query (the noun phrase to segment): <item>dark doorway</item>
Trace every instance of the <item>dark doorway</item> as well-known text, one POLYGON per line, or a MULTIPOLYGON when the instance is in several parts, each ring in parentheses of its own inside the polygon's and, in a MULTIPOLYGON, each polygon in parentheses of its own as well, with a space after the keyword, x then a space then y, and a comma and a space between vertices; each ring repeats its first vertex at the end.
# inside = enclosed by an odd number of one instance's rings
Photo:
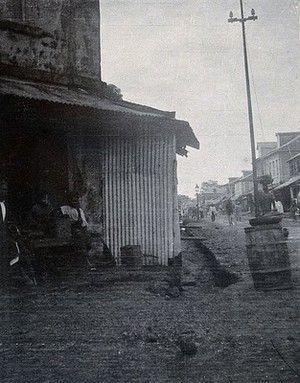
POLYGON ((5 135, 5 160, 6 164, 5 168, 6 177, 9 183, 10 202, 15 213, 21 220, 25 220, 32 206, 36 201, 38 195, 41 191, 45 191, 49 192, 53 199, 54 203, 58 203, 63 200, 68 189, 68 162, 67 141, 66 134, 61 131, 50 130, 41 128, 30 129, 10 129, 5 135))

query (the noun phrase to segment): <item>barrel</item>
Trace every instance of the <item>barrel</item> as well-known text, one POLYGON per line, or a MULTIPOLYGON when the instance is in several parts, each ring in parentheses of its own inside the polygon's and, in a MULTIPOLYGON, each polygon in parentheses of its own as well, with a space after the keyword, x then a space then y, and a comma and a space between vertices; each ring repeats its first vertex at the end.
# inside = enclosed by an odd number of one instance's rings
POLYGON ((284 238, 281 223, 270 223, 268 224, 258 224, 253 227, 249 227, 245 228, 247 254, 249 266, 255 288, 263 290, 275 290, 288 289, 292 287, 291 275, 291 271, 287 244, 284 238))
POLYGON ((121 265, 127 267, 137 268, 142 266, 143 264, 143 253, 142 253, 140 245, 127 245, 120 248, 121 254, 121 265))

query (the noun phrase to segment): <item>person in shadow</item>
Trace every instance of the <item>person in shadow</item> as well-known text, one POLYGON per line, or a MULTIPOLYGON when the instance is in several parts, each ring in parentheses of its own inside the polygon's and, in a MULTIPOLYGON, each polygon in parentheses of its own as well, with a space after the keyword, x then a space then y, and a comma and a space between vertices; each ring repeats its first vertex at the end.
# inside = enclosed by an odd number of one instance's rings
POLYGON ((49 193, 47 192, 40 192, 38 203, 33 206, 30 213, 29 219, 29 223, 30 229, 36 230, 41 232, 47 236, 50 233, 52 220, 53 219, 52 214, 54 211, 49 193))
POLYGON ((263 184, 263 190, 259 190, 258 193, 258 203, 259 211, 260 215, 269 215, 273 211, 276 209, 275 204, 275 200, 274 195, 271 191, 270 192, 267 184, 263 184))
POLYGON ((8 190, 8 183, 4 180, 0 180, 0 261, 0 280, 1 288, 5 289, 9 287, 12 283, 14 281, 22 285, 36 285, 36 282, 32 266, 31 259, 32 254, 23 239, 20 231, 17 225, 17 219, 13 216, 11 207, 7 204, 8 190))

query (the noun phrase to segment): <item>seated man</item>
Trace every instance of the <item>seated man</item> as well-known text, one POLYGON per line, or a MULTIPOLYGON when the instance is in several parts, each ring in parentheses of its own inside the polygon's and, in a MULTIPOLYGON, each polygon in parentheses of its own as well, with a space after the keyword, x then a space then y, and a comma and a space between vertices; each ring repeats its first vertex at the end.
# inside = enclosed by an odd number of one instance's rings
MULTIPOLYGON (((68 205, 61 206, 60 210, 63 216, 70 217, 72 238, 76 250, 84 254, 87 260, 88 251, 92 249, 91 243, 91 239, 90 235, 88 231, 88 224, 84 213, 79 204, 79 195, 75 192, 71 192, 68 197, 68 205)), ((101 237, 102 247, 103 247, 102 256, 106 263, 112 266, 115 265, 115 261, 108 247, 101 237)))
POLYGON ((79 200, 79 194, 75 192, 70 192, 68 196, 68 205, 64 205, 59 208, 63 216, 69 217, 71 225, 72 238, 76 247, 82 250, 90 250, 91 246, 89 233, 87 229, 88 225, 85 215, 83 211, 80 207, 79 200))

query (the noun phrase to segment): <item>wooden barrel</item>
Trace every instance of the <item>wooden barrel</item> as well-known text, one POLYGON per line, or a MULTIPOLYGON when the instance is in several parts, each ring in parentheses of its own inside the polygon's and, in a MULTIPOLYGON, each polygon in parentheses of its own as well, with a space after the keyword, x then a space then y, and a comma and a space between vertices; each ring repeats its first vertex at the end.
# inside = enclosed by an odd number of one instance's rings
POLYGON ((121 252, 121 265, 127 267, 134 267, 132 268, 141 267, 143 264, 143 253, 142 253, 140 245, 128 245, 120 248, 121 252))
POLYGON ((287 245, 283 235, 282 226, 278 223, 274 224, 264 224, 251 227, 245 228, 247 253, 248 261, 255 288, 259 289, 268 290, 287 289, 292 287, 290 263, 287 245))

